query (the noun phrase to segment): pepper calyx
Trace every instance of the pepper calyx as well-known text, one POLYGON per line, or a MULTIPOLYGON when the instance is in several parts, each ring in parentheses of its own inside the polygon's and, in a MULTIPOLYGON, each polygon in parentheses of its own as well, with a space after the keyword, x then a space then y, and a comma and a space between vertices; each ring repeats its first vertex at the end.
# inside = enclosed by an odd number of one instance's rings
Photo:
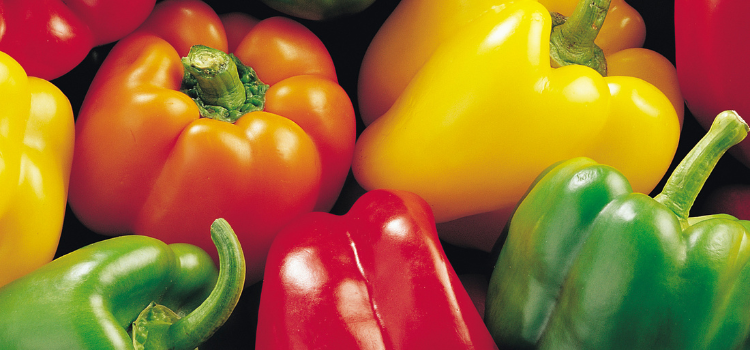
POLYGON ((181 318, 177 314, 166 306, 151 302, 139 315, 132 325, 131 334, 133 341, 133 346, 135 350, 155 349, 169 349, 168 328, 181 318))
POLYGON ((243 115, 253 111, 263 110, 265 101, 265 94, 269 86, 259 79, 254 69, 245 65, 235 56, 204 45, 193 45, 187 56, 182 58, 184 70, 180 91, 191 97, 200 110, 201 117, 209 118, 233 123, 243 115))

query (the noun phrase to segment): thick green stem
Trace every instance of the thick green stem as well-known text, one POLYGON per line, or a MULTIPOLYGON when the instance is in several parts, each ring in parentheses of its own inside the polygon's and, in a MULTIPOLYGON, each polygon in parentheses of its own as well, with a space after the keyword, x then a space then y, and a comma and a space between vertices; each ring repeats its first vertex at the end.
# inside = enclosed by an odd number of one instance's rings
POLYGON ((241 116, 251 111, 263 109, 265 92, 269 86, 262 83, 253 69, 244 65, 233 55, 202 45, 196 45, 190 48, 189 55, 181 59, 185 70, 181 91, 189 95, 197 104, 201 112, 200 116, 229 122, 233 122, 241 116))
POLYGON ((169 330, 169 337, 171 341, 171 349, 193 349, 211 337, 225 322, 229 317, 237 304, 244 286, 246 270, 244 255, 237 237, 225 219, 218 219, 211 225, 211 236, 217 248, 219 256, 219 276, 215 288, 203 303, 193 311, 173 324, 169 330))
POLYGON ((240 106, 244 103, 245 99, 244 87, 239 78, 236 65, 229 55, 223 52, 204 46, 199 45, 191 47, 188 56, 182 59, 185 70, 196 78, 203 102, 209 105, 220 106, 229 109, 234 109, 240 106))
POLYGON ((579 0, 574 12, 566 19, 555 15, 556 23, 564 19, 564 23, 553 26, 550 41, 550 56, 553 66, 558 67, 574 64, 589 66, 604 76, 607 74, 607 66, 603 51, 594 43, 608 12, 611 0, 579 0))
POLYGON ((741 141, 747 136, 749 128, 746 122, 734 111, 723 111, 716 117, 707 133, 685 157, 679 164, 668 179, 661 193, 653 199, 663 204, 673 211, 680 221, 683 228, 688 227, 689 211, 711 172, 725 152, 730 148, 741 141))

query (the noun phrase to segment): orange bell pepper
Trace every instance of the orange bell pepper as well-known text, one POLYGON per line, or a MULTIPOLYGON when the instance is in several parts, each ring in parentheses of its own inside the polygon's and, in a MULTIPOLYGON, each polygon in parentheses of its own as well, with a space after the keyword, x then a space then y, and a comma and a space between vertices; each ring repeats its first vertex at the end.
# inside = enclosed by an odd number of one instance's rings
POLYGON ((239 36, 234 27, 226 29, 219 16, 206 4, 197 0, 167 0, 160 3, 142 26, 117 44, 108 55, 89 88, 76 123, 78 133, 70 194, 70 205, 81 222, 95 232, 111 235, 133 233, 154 237, 168 243, 182 242, 197 245, 216 257, 216 250, 204 230, 218 217, 224 217, 236 231, 247 255, 247 283, 255 283, 261 279, 266 254, 276 232, 290 220, 305 212, 330 210, 337 198, 350 168, 356 130, 353 106, 345 91, 338 85, 334 65, 324 45, 310 30, 292 20, 277 16, 256 22, 230 15, 228 22, 250 30, 239 36), (237 69, 223 71, 217 77, 240 85, 224 85, 193 71, 205 63, 220 59, 237 69), (192 50, 197 43, 213 49, 208 51, 192 50), (225 54, 231 43, 236 60, 225 54), (186 88, 196 79, 199 87, 186 88), (204 62, 203 51, 213 55, 204 62), (226 32, 232 33, 232 43, 228 42, 226 32))

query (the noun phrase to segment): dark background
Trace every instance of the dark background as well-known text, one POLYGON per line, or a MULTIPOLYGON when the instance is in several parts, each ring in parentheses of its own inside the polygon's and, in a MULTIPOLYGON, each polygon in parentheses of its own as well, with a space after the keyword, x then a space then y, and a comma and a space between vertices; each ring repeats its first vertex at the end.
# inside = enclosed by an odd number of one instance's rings
MULTIPOLYGON (((348 93, 357 110, 356 89, 359 67, 368 45, 381 25, 397 4, 399 0, 376 0, 374 4, 362 13, 338 19, 321 22, 297 19, 315 33, 327 47, 336 66, 340 84, 348 93)), ((227 323, 202 349, 253 348, 261 283, 246 288, 238 306, 227 323)), ((628 2, 640 12, 647 24, 647 36, 644 47, 657 51, 675 63, 673 16, 673 2, 656 0, 633 0, 628 2)), ((93 49, 86 60, 70 73, 53 81, 69 98, 77 114, 87 89, 99 66, 113 45, 111 44, 93 49)), ((750 171, 727 154, 719 163, 694 205, 693 215, 709 213, 707 198, 714 190, 723 185, 748 183, 750 171)), ((92 232, 81 225, 72 213, 67 211, 57 256, 61 255, 93 242, 108 238, 92 232)), ((490 254, 459 248, 445 244, 446 253, 458 274, 475 273, 486 273, 492 265, 490 254)), ((206 0, 219 14, 229 12, 243 12, 260 19, 282 14, 271 9, 256 0, 235 1, 217 0, 206 0)), ((668 174, 705 133, 686 108, 682 135, 675 159, 668 174)), ((362 191, 350 176, 339 201, 332 212, 342 215, 362 191)), ((652 194, 658 193, 663 185, 663 181, 652 194)), ((362 131, 363 125, 359 121, 358 128, 362 131)))

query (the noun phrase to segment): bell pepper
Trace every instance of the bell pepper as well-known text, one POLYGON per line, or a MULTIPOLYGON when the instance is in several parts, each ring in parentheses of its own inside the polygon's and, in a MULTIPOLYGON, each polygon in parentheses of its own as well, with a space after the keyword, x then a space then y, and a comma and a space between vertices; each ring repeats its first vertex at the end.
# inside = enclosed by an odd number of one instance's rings
POLYGON ((260 0, 265 4, 270 7, 285 14, 309 20, 315 20, 319 21, 328 20, 344 17, 362 12, 371 5, 376 0, 260 0))
POLYGON ((13 57, 25 68, 28 75, 50 80, 60 77, 80 64, 92 48, 118 40, 132 31, 142 23, 153 9, 156 0, 113 1, 101 0, 38 0, 34 1, 4 1, 0 6, 0 49, 13 57))
POLYGON ((261 280, 266 254, 276 232, 294 217, 313 210, 328 211, 336 200, 350 169, 356 131, 354 111, 347 93, 338 85, 334 66, 324 44, 299 22, 276 16, 252 24, 235 15, 227 22, 248 24, 240 42, 233 42, 234 52, 229 56, 226 30, 236 34, 235 28, 226 29, 213 9, 203 2, 195 0, 167 0, 157 4, 153 12, 140 28, 117 43, 99 69, 84 99, 76 124, 77 137, 70 192, 70 205, 79 220, 92 231, 108 235, 133 233, 157 238, 168 243, 184 242, 197 245, 216 257, 210 241, 199 229, 219 216, 231 222, 245 248, 248 258, 248 284, 261 280))
POLYGON ((661 193, 652 198, 648 194, 633 192, 627 179, 614 168, 583 157, 560 162, 543 171, 519 205, 512 219, 491 277, 486 302, 486 323, 499 346, 546 349, 733 349, 745 348, 750 334, 750 250, 750 223, 725 214, 690 217, 690 209, 711 171, 725 151, 748 135, 748 125, 732 110, 718 115, 710 130, 685 157, 667 180, 661 193))
MULTIPOLYGON (((439 45, 461 28, 491 8, 501 9, 515 0, 482 0, 470 1, 442 0, 438 6, 431 0, 402 0, 380 28, 368 47, 362 62, 358 82, 358 96, 359 110, 363 121, 367 126, 387 111, 439 45)), ((645 40, 646 30, 644 20, 635 9, 623 0, 611 0, 608 12, 594 43, 601 48, 607 58, 608 75, 622 75, 639 77, 655 85, 670 98, 681 121, 683 114, 684 104, 674 65, 661 54, 641 47, 645 40)), ((572 14, 579 0, 539 0, 541 4, 561 19, 572 14)))
POLYGON ((357 200, 346 214, 340 216, 319 212, 306 213, 285 227, 274 241, 268 257, 258 313, 258 324, 255 349, 429 349, 497 349, 480 316, 445 255, 437 235, 434 220, 429 206, 423 199, 409 192, 390 190, 374 190, 366 193, 357 200))
POLYGON ((3 107, 3 112, 0 116, 0 199, 0 266, 0 287, 52 260, 59 242, 65 214, 74 143, 74 114, 68 98, 53 84, 43 79, 27 76, 23 68, 12 57, 0 51, 0 69, 3 73, 0 79, 0 103, 3 107))
POLYGON ((177 244, 167 245, 157 239, 135 235, 116 237, 94 243, 64 255, 0 289, 0 349, 194 349, 209 338, 226 320, 232 312, 243 290, 245 269, 243 251, 236 236, 225 219, 217 219, 211 226, 211 237, 220 253, 220 268, 218 274, 212 258, 203 250, 190 244, 177 244))
MULTIPOLYGON (((675 109, 663 92, 643 79, 626 76, 603 76, 592 68, 579 64, 553 68, 550 63, 552 20, 548 10, 536 1, 522 0, 498 6, 471 21, 438 47, 387 112, 367 126, 357 141, 352 168, 355 178, 364 189, 389 188, 411 191, 426 199, 433 209, 441 238, 455 245, 490 251, 513 209, 535 177, 552 163, 578 156, 587 156, 620 169, 640 192, 649 192, 656 186, 668 169, 676 150, 680 133, 680 121, 675 109)), ((572 17, 565 24, 580 23, 582 34, 593 40, 592 25, 580 21, 591 14, 581 11, 578 18, 572 17)), ((591 10, 587 2, 581 2, 581 8, 591 10)), ((574 40, 574 45, 587 45, 574 40)))
MULTIPOLYGON (((674 4, 675 56, 677 72, 687 107, 691 113, 704 128, 709 128, 714 115, 725 109, 735 109, 742 115, 750 115, 750 102, 747 97, 749 90, 745 83, 750 79, 750 70, 745 63, 744 59, 750 52, 745 35, 746 30, 744 13, 750 12, 750 2, 739 0, 677 0, 674 4)), ((746 166, 750 166, 750 140, 746 139, 737 146, 728 152, 746 166)))

